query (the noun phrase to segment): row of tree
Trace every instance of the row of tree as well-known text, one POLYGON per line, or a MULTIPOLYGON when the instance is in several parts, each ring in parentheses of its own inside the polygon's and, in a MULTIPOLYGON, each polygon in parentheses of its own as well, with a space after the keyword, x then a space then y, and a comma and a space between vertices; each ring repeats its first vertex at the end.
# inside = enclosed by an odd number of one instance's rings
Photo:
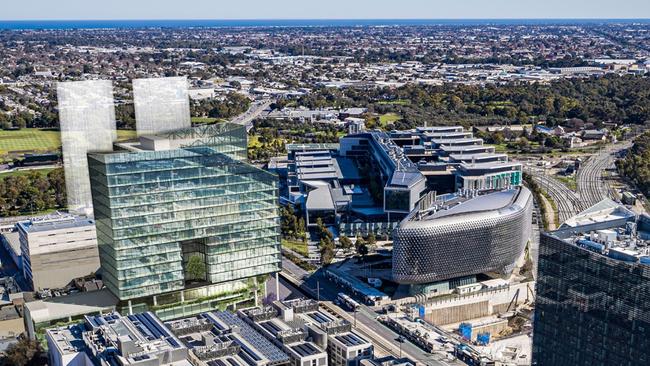
POLYGON ((228 119, 246 112, 250 106, 251 100, 239 93, 229 93, 223 100, 215 99, 207 99, 191 102, 191 112, 193 116, 202 117, 207 117, 221 119, 228 119))
POLYGON ((284 239, 306 241, 305 219, 301 215, 297 215, 295 210, 292 205, 280 205, 281 229, 281 233, 284 239))
POLYGON ((650 197, 650 132, 646 132, 634 140, 634 146, 629 150, 624 158, 617 160, 616 164, 621 176, 622 176, 632 181, 643 194, 650 197))
POLYGON ((64 174, 62 168, 57 168, 45 175, 35 170, 30 171, 26 174, 16 175, 11 175, 0 179, 0 217, 15 216, 40 212, 46 210, 61 208, 65 207, 66 201, 66 195, 64 174))
POLYGON ((512 82, 502 85, 461 85, 457 84, 431 85, 409 84, 396 89, 386 88, 369 89, 351 88, 342 90, 330 88, 320 88, 298 100, 298 104, 311 108, 334 107, 367 107, 373 114, 395 113, 403 117, 386 128, 405 129, 420 125, 425 121, 434 124, 447 124, 488 125, 498 123, 528 123, 531 117, 545 118, 548 125, 556 125, 569 118, 577 118, 598 123, 610 121, 633 124, 644 124, 650 121, 650 77, 629 75, 622 76, 612 75, 582 79, 562 79, 549 84, 512 82))

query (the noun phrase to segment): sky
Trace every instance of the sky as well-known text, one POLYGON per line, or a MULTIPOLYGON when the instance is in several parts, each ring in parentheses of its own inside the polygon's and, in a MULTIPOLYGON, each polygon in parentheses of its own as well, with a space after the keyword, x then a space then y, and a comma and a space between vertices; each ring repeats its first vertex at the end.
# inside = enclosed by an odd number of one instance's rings
POLYGON ((650 18, 650 0, 627 0, 623 1, 603 0, 1 0, 0 5, 0 20, 23 20, 154 19, 465 19, 548 18, 650 18))

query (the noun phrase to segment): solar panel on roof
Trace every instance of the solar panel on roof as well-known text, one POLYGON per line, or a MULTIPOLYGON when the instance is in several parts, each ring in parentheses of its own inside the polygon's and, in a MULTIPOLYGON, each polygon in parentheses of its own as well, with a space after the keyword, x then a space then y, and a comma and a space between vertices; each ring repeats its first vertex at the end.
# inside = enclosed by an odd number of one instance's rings
POLYGON ((241 359, 249 365, 253 366, 257 364, 249 355, 243 352, 240 352, 239 355, 241 359))
POLYGON ((180 348, 180 346, 173 337, 169 337, 166 339, 169 344, 174 348, 180 348))
POLYGON ((167 330, 163 327, 158 324, 158 322, 151 313, 144 313, 143 316, 158 332, 161 336, 166 337, 171 336, 167 330))
POLYGON ((98 325, 95 319, 93 318, 95 317, 89 317, 88 320, 93 328, 98 327, 98 325))
POLYGON ((242 342, 237 339, 233 340, 239 345, 242 352, 244 354, 250 357, 256 361, 260 361, 261 359, 257 354, 257 353, 252 350, 246 345, 242 342))
POLYGON ((257 350, 263 354, 269 360, 271 364, 280 364, 289 361, 289 357, 287 355, 243 321, 233 314, 228 312, 223 312, 212 312, 211 314, 217 318, 230 326, 235 326, 239 327, 241 336, 257 350))
POLYGON ((278 333, 281 329, 281 328, 272 322, 264 322, 259 324, 270 332, 274 334, 278 333))

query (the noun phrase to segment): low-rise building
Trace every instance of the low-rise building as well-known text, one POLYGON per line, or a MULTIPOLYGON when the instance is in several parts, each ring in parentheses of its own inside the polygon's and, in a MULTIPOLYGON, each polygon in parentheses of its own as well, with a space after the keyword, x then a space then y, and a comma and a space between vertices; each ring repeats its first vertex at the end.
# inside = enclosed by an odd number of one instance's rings
POLYGON ((271 366, 288 365, 289 357, 278 348, 248 325, 229 313, 217 312, 207 312, 196 316, 167 322, 165 324, 183 343, 190 350, 190 359, 195 366, 271 366))
POLYGON ((319 334, 324 333, 327 337, 314 336, 313 339, 317 340, 317 344, 327 350, 329 358, 329 366, 357 366, 362 359, 372 358, 374 349, 373 344, 352 330, 352 326, 348 321, 337 319, 326 313, 319 310, 318 302, 310 299, 296 299, 273 303, 279 311, 280 317, 289 321, 300 322, 304 323, 309 330, 309 334, 319 334))
POLYGON ((120 365, 125 366, 161 366, 165 365, 182 366, 191 366, 188 357, 188 350, 176 336, 169 331, 153 313, 144 313, 131 315, 124 317, 117 313, 110 313, 105 315, 85 316, 84 322, 70 326, 45 330, 48 347, 50 364, 56 366, 120 365))
POLYGON ((309 335, 313 340, 316 335, 321 343, 328 337, 325 333, 316 331, 314 328, 307 328, 303 322, 297 321, 287 313, 287 317, 283 318, 278 317, 278 310, 274 307, 269 306, 260 308, 251 308, 238 311, 240 317, 277 346, 281 348, 291 359, 291 365, 298 366, 328 366, 328 355, 324 347, 320 346, 314 342, 308 340, 309 335))
POLYGON ((20 240, 23 275, 27 281, 31 283, 34 290, 39 290, 47 288, 62 288, 68 285, 73 279, 95 273, 100 268, 97 244, 97 238, 94 220, 87 218, 58 212, 50 215, 29 219, 31 220, 20 222, 16 225, 20 240))

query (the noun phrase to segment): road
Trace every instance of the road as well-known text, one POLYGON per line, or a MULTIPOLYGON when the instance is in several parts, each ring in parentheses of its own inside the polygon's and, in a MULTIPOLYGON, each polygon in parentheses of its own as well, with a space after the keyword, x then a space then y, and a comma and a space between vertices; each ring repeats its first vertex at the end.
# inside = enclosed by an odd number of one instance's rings
POLYGON ((273 102, 272 100, 264 99, 265 100, 256 101, 252 103, 247 111, 230 121, 232 123, 238 124, 246 126, 247 132, 251 130, 253 126, 253 121, 266 109, 270 107, 273 102))
MULTIPOLYGON (((346 311, 330 303, 336 299, 336 298, 341 289, 326 279, 320 271, 311 275, 288 260, 283 259, 283 271, 282 275, 292 277, 296 280, 300 281, 312 291, 301 291, 305 294, 318 299, 328 306, 337 308, 337 311, 343 312, 352 323, 356 323, 355 329, 365 336, 371 339, 376 347, 392 350, 393 355, 399 356, 398 345, 397 340, 399 335, 375 319, 379 314, 367 306, 361 305, 356 314, 346 311)), ((437 366, 464 365, 461 361, 451 361, 443 360, 444 356, 439 354, 435 355, 427 352, 421 349, 407 340, 402 345, 402 355, 415 360, 424 365, 437 366)), ((289 284, 286 280, 284 284, 289 284)), ((284 293, 281 289, 280 293, 284 293)))

